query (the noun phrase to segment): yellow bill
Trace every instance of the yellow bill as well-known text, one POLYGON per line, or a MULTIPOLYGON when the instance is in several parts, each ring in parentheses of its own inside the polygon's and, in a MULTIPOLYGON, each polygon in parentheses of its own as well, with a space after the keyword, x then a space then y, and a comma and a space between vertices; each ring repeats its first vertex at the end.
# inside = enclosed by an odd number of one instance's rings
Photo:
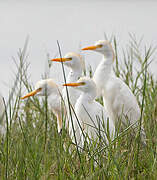
POLYGON ((72 86, 73 87, 85 85, 85 82, 81 82, 77 83, 68 83, 62 85, 64 86, 72 86))
POLYGON ((22 100, 27 98, 31 96, 34 96, 36 94, 40 91, 41 91, 41 88, 38 89, 33 91, 29 93, 23 97, 21 97, 22 100))
POLYGON ((59 62, 63 62, 70 61, 73 59, 71 58, 54 58, 56 59, 51 59, 51 61, 59 62))
POLYGON ((83 50, 94 50, 98 48, 97 46, 91 46, 87 47, 81 49, 83 50))

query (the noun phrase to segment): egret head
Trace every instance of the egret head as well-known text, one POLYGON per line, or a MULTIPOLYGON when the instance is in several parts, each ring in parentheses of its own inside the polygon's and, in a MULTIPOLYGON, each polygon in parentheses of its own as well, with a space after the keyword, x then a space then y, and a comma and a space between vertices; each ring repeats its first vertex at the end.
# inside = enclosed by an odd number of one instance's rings
POLYGON ((107 57, 112 57, 114 61, 114 52, 112 46, 109 41, 104 40, 100 40, 96 42, 95 45, 83 48, 82 50, 90 50, 98 52, 106 56, 107 57))
POLYGON ((46 96, 46 95, 48 96, 52 94, 53 92, 57 92, 58 90, 57 86, 53 81, 52 79, 43 79, 45 80, 41 80, 37 82, 35 86, 35 90, 29 93, 20 99, 24 99, 27 98, 31 96, 36 96, 34 95, 39 96, 46 96))
POLYGON ((79 69, 83 70, 84 68, 84 62, 83 57, 79 54, 72 52, 70 53, 68 53, 62 58, 51 59, 51 61, 58 62, 62 62, 68 67, 72 69, 76 69, 75 70, 79 69))
POLYGON ((69 86, 74 87, 79 90, 86 93, 90 94, 91 92, 93 95, 93 92, 96 93, 96 85, 92 79, 88 77, 81 77, 77 82, 73 83, 69 83, 62 85, 65 86, 69 86))

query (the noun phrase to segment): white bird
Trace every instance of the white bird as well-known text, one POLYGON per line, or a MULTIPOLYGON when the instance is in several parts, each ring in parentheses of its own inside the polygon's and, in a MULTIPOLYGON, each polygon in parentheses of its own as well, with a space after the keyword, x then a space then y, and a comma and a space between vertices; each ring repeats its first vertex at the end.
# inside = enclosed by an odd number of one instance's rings
POLYGON ((6 116, 5 113, 5 108, 3 100, 3 98, 0 93, 0 134, 3 135, 4 135, 6 130, 5 129, 6 116))
POLYGON ((49 106, 50 104, 51 109, 56 116, 57 118, 57 119, 58 130, 59 134, 62 128, 62 110, 61 99, 61 95, 59 87, 52 79, 45 79, 37 82, 35 86, 35 90, 29 93, 20 99, 24 99, 34 95, 39 96, 47 96, 48 102, 49 106))
POLYGON ((74 83, 68 83, 63 85, 66 86, 76 87, 74 88, 82 92, 81 93, 81 94, 75 105, 75 111, 78 119, 81 125, 80 132, 80 136, 78 140, 77 141, 81 140, 80 146, 83 147, 84 143, 84 138, 83 133, 88 136, 90 140, 91 139, 95 139, 96 140, 98 138, 99 130, 101 130, 101 136, 103 132, 103 137, 105 137, 105 141, 108 142, 108 140, 106 136, 105 135, 104 129, 102 127, 103 123, 105 126, 105 131, 107 129, 107 125, 109 125, 110 137, 112 139, 114 136, 115 131, 115 127, 113 122, 110 118, 108 122, 108 116, 103 106, 99 103, 95 101, 96 95, 97 95, 96 91, 96 85, 93 80, 87 77, 81 77, 78 81, 74 83))
POLYGON ((82 49, 83 50, 90 50, 95 51, 102 54, 103 56, 102 60, 96 69, 95 73, 94 74, 93 79, 95 82, 98 89, 98 94, 102 94, 103 95, 104 105, 109 115, 115 122, 115 124, 118 120, 120 118, 125 125, 129 120, 130 124, 137 122, 140 118, 140 109, 137 101, 136 98, 128 86, 119 78, 114 75, 112 71, 112 67, 114 60, 114 52, 111 45, 108 41, 100 40, 96 42, 94 46, 90 46, 82 49))
MULTIPOLYGON (((60 62, 62 61, 64 65, 71 69, 70 70, 66 80, 67 83, 74 82, 78 80, 82 75, 84 68, 84 62, 83 57, 79 54, 72 52, 71 53, 67 53, 62 59, 60 58, 52 59, 50 60, 56 62, 60 62)), ((75 132, 76 136, 80 137, 78 129, 78 124, 75 122, 77 121, 75 115, 73 111, 75 106, 75 104, 80 95, 80 92, 77 90, 73 88, 69 87, 68 90, 69 97, 70 103, 71 107, 72 105, 71 112, 72 118, 74 125, 75 132)), ((69 134, 73 141, 74 143, 74 136, 73 132, 72 123, 71 121, 69 108, 67 96, 66 87, 64 87, 62 92, 63 98, 64 101, 67 114, 66 123, 66 128, 67 126, 69 130, 69 134)))

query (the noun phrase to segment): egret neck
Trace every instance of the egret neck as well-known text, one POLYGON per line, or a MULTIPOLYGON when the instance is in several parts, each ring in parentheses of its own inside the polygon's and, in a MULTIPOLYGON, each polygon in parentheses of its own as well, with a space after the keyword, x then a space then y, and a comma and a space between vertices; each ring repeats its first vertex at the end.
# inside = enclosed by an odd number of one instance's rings
POLYGON ((113 57, 114 56, 110 54, 110 56, 108 56, 104 55, 103 58, 100 63, 96 69, 96 70, 93 76, 93 79, 97 86, 97 90, 98 90, 97 94, 100 95, 102 93, 101 90, 102 89, 104 89, 106 84, 110 77, 112 72, 113 57))

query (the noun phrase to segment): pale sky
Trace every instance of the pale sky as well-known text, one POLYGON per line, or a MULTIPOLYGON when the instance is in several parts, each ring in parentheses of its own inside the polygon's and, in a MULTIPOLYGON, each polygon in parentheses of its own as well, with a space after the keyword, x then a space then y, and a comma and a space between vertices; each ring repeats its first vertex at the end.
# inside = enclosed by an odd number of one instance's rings
MULTIPOLYGON (((28 49, 29 55, 29 60, 31 63, 30 72, 32 77, 31 81, 34 83, 39 80, 44 72, 46 59, 46 54, 49 53, 53 57, 58 51, 56 40, 59 40, 62 48, 62 53, 63 55, 68 52, 78 52, 79 45, 84 46, 92 44, 97 40, 104 39, 104 32, 110 35, 113 33, 117 36, 120 46, 128 42, 129 39, 128 32, 133 32, 140 38, 144 35, 144 41, 149 44, 151 43, 157 46, 157 3, 154 1, 142 1, 144 0, 136 1, 106 1, 100 0, 78 1, 77 2, 68 0, 56 1, 58 0, 29 1, 22 0, 22 2, 17 0, 5 1, 0 0, 0 92, 6 97, 12 82, 12 72, 15 68, 12 58, 12 56, 16 57, 18 49, 23 47, 27 34, 30 38, 28 49), (4 83, 9 84, 8 88, 4 83)), ((85 55, 87 67, 90 63, 94 69, 101 59, 101 57, 95 54, 88 53, 85 55), (94 57, 98 59, 97 61, 93 61, 94 57)), ((56 77, 60 84, 62 82, 59 76, 60 72, 60 64, 54 64, 51 70, 51 77, 55 79, 56 77)), ((155 68, 151 70, 155 72, 155 68)))

